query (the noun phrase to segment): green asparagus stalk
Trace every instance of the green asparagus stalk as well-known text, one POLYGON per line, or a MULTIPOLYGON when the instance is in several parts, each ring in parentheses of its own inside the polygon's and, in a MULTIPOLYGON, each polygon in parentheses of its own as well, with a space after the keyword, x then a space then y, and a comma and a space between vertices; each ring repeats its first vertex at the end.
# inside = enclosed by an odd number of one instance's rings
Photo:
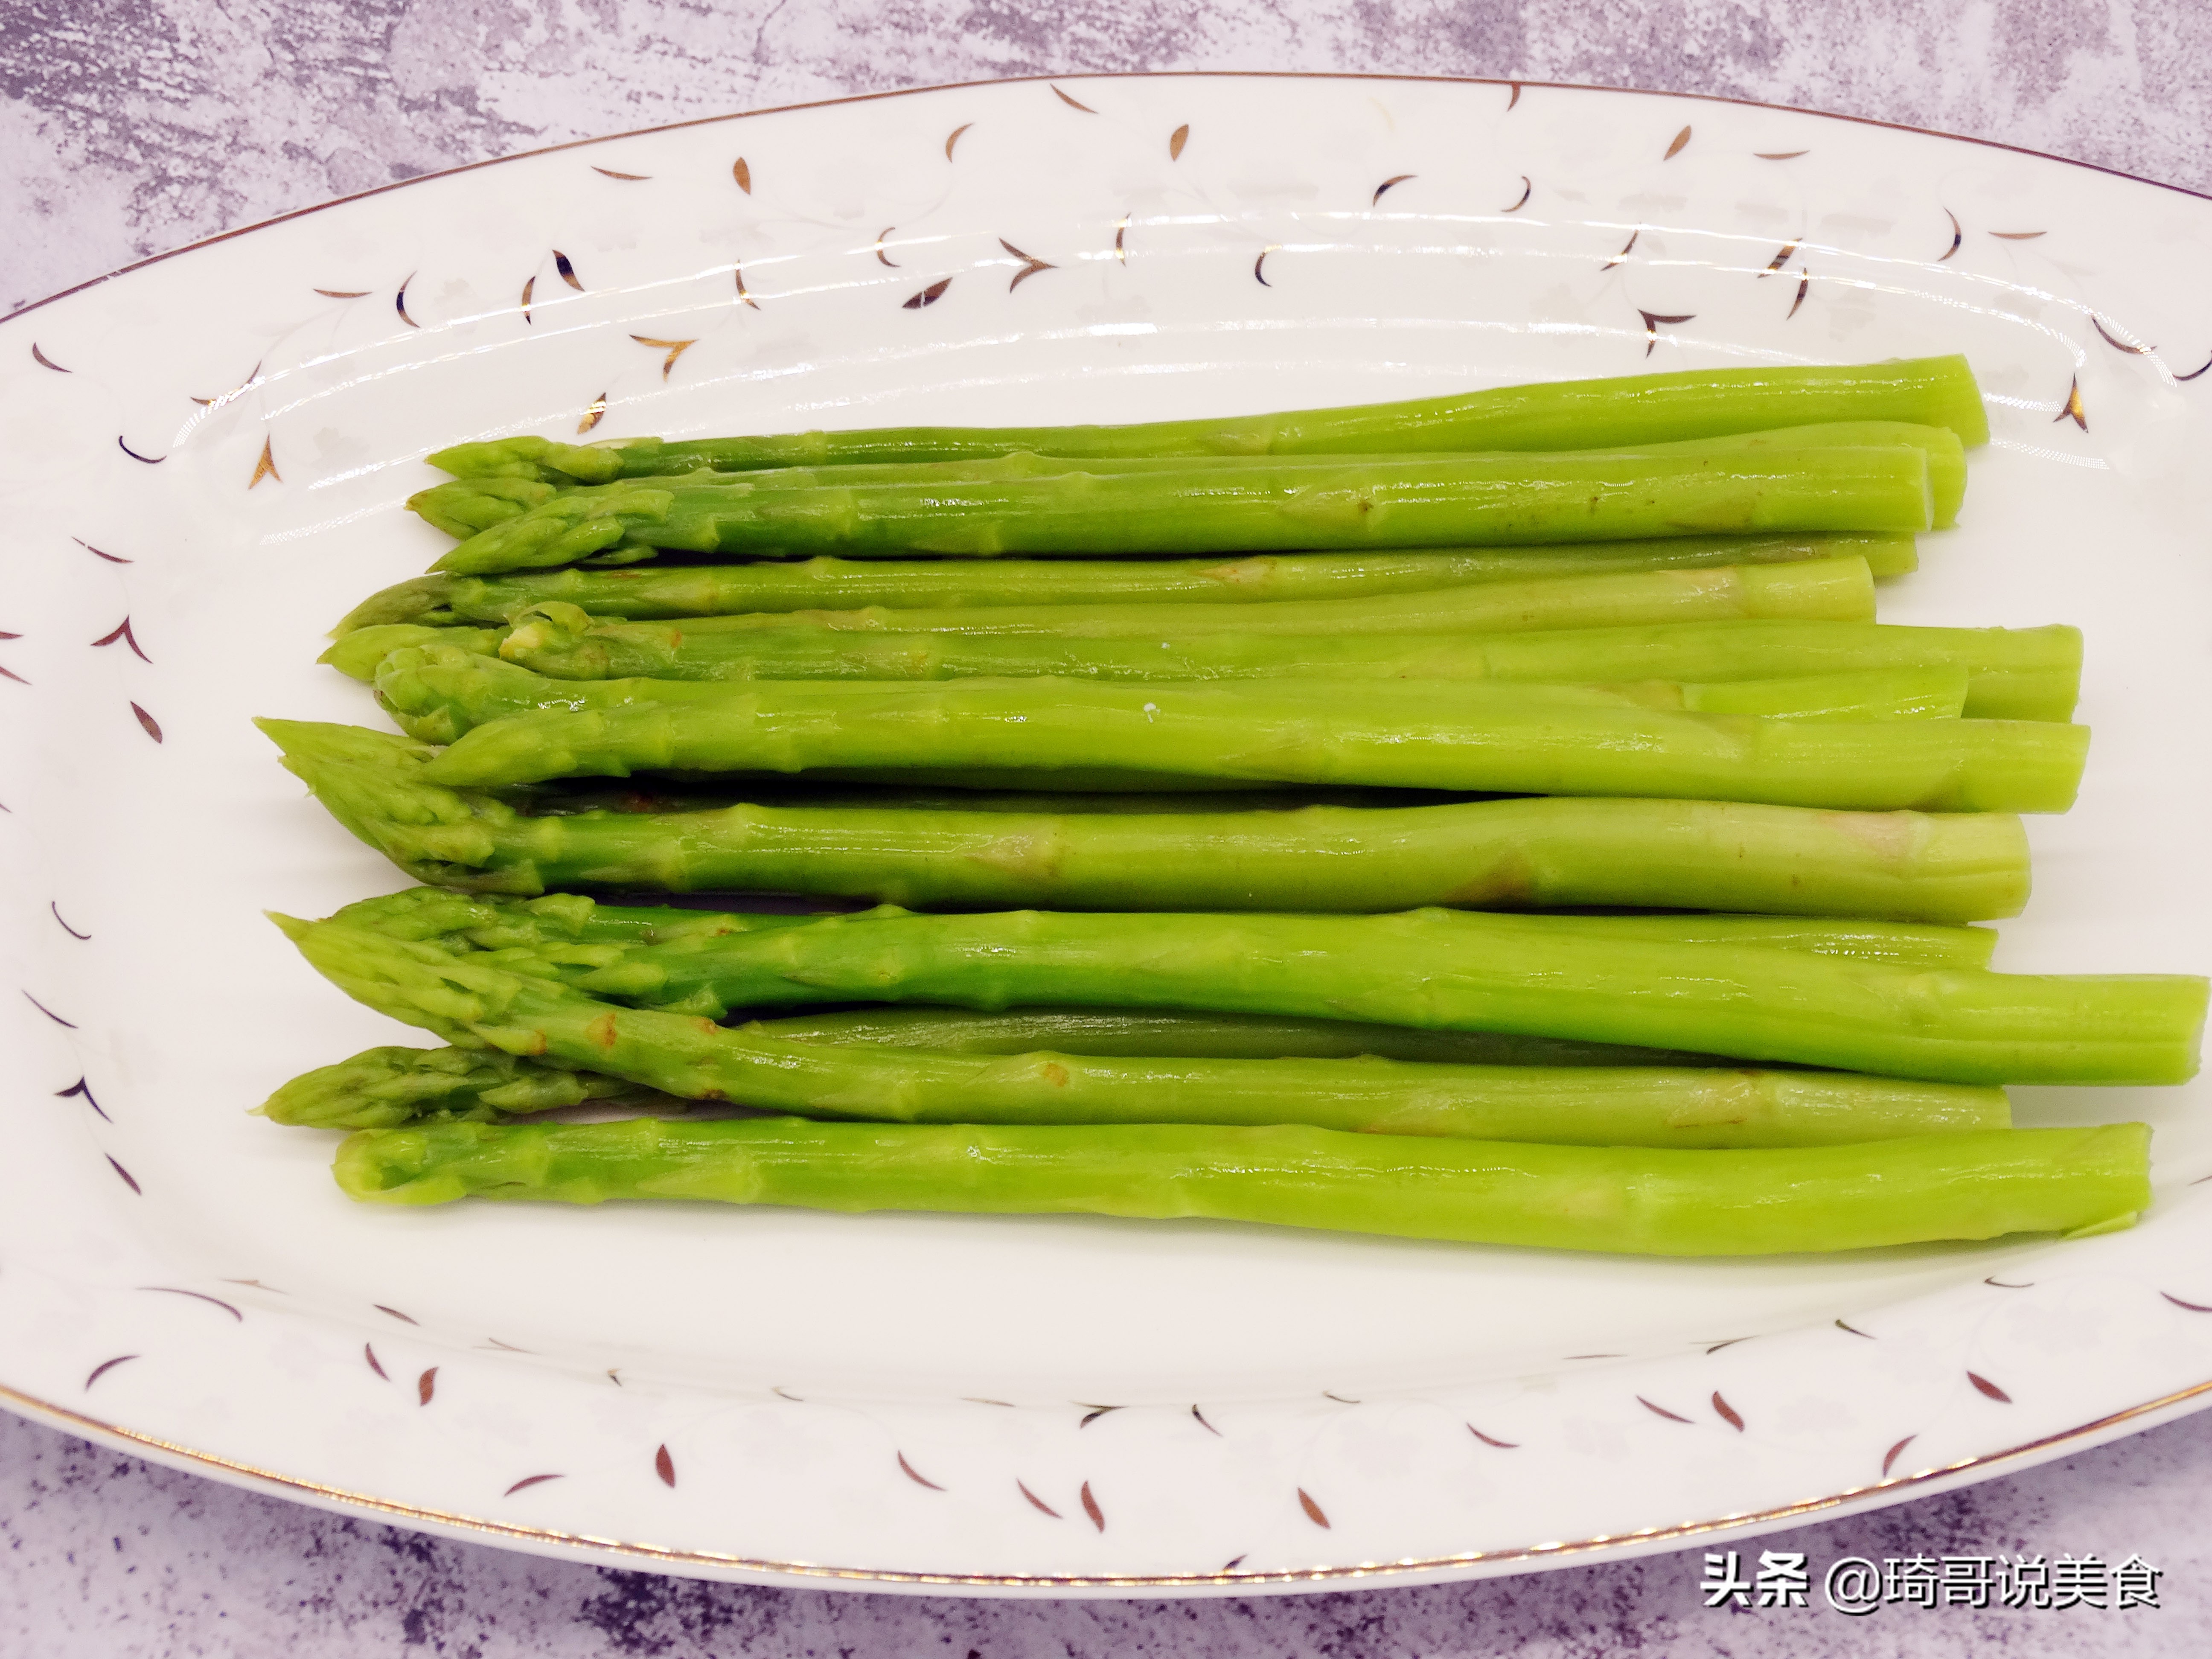
MULTIPOLYGON (((986 1060, 951 1052, 814 1049, 799 1043, 775 1050, 789 1068, 805 1071, 815 1092, 838 1097, 828 1115, 908 1121, 1310 1123, 1349 1132, 1577 1145, 1719 1147, 1820 1146, 2008 1127, 2010 1109, 2002 1090, 1822 1073, 1649 1066, 1407 1064, 1384 1059, 1105 1059, 1047 1050, 986 1060), (853 1104, 855 1085, 877 1091, 853 1104)), ((421 1122, 495 1122, 575 1106, 682 1114, 695 1103, 616 1078, 492 1049, 377 1048, 289 1081, 259 1109, 274 1122, 299 1127, 363 1130, 421 1122)), ((738 1042, 763 1039, 768 1028, 753 1024, 730 1034, 738 1042)))
POLYGON ((556 497, 461 541, 432 568, 476 575, 600 561, 633 563, 660 549, 714 553, 835 551, 847 555, 1132 554, 1506 545, 1698 534, 1783 532, 1917 532, 1932 526, 1933 501, 1926 453, 1907 445, 1695 455, 1636 451, 1375 459, 1205 461, 1173 470, 1102 474, 1025 455, 977 465, 975 481, 945 483, 700 483, 681 477, 586 488, 556 497))
POLYGON ((1862 559, 1849 557, 1790 564, 1547 578, 1469 586, 1419 593, 1330 600, 1288 600, 1255 606, 1147 605, 795 612, 715 619, 713 628, 780 629, 797 625, 897 634, 1042 635, 1072 638, 1184 638, 1223 634, 1338 635, 1501 633, 1741 619, 1796 619, 1873 622, 1875 596, 1870 573, 1862 559))
MULTIPOLYGON (((1804 720, 1856 721, 1958 718, 1966 696, 1967 671, 1949 666, 1897 668, 1789 679, 1734 681, 1709 685, 1650 680, 1615 685, 1493 681, 1472 682, 1479 702, 1504 708, 1546 707, 1668 709, 1804 720)), ((619 710, 641 705, 722 706, 745 691, 726 683, 636 678, 581 681, 546 677, 509 662, 444 647, 410 647, 388 654, 375 677, 378 700, 410 735, 428 742, 452 742, 462 733, 498 719, 543 710, 619 710)), ((807 691, 834 699, 841 691, 857 704, 874 702, 885 689, 868 682, 804 683, 807 691)), ((1022 680, 978 680, 968 684, 1012 687, 1022 680)), ((1347 684, 1347 694, 1357 697, 1370 682, 1347 684)), ((1036 680, 1047 698, 1056 681, 1036 680)))
MULTIPOLYGON (((989 1014, 943 1007, 879 1008, 746 1023, 739 1034, 802 1045, 860 1045, 967 1054, 1017 1055, 1042 1051, 1076 1056, 1204 1060, 1380 1059, 1455 1066, 1504 1068, 1724 1066, 1728 1061, 1678 1052, 1495 1034, 1429 1031, 1348 1022, 1161 1011, 1030 1008, 989 1014)), ((277 1123, 328 1128, 368 1128, 428 1121, 501 1121, 508 1117, 587 1104, 678 1113, 690 1103, 655 1089, 534 1057, 483 1048, 382 1047, 305 1074, 281 1087, 261 1110, 277 1123)), ((1851 1078, 1844 1087, 1877 1085, 1928 1103, 1977 1099, 1984 1092, 1954 1085, 1922 1085, 1851 1078)), ((1924 1126, 2004 1127, 1999 1097, 1986 1115, 1951 1117, 1932 1109, 1911 1120, 1924 1126)), ((1788 1097, 1793 1102, 1832 1098, 1820 1092, 1844 1074, 1805 1073, 1808 1094, 1788 1097)), ((1775 1097, 1777 1073, 1742 1073, 1758 1079, 1745 1092, 1762 1103, 1775 1097)))
MULTIPOLYGON (((1920 450, 1928 466, 1933 527, 1954 526, 1967 480, 1964 453, 1958 436, 1945 428, 1874 421, 1827 423, 1638 447, 1637 453, 1660 461, 1769 457, 1800 450, 1904 446, 1920 450)), ((1006 477, 1070 471, 1068 461, 1020 453, 988 460, 842 465, 826 468, 793 467, 733 473, 693 471, 672 483, 687 489, 730 484, 760 490, 921 485, 935 490, 995 483, 1006 477)), ((417 492, 406 505, 426 520, 462 540, 585 486, 563 488, 511 477, 482 480, 459 479, 417 492)), ((1194 463, 1187 458, 1085 459, 1079 471, 1090 477, 1122 478, 1186 473, 1194 463)), ((1426 462, 1431 456, 1363 458, 1376 472, 1386 472, 1401 461, 1426 462)))
POLYGON ((1070 908, 1398 910, 1423 905, 1661 907, 1956 922, 2016 915, 2028 895, 2028 849, 2018 819, 2007 815, 1836 812, 1729 803, 1555 797, 1439 805, 1123 813, 1028 809, 983 798, 990 811, 852 804, 757 805, 666 812, 597 810, 535 818, 491 796, 423 783, 429 749, 394 735, 343 726, 263 721, 289 766, 349 830, 419 879, 491 892, 533 894, 560 886, 800 892, 901 902, 1070 908))
POLYGON ((971 1213, 1099 1213, 1133 1218, 1223 1219, 1444 1241, 1659 1255, 1725 1256, 1845 1249, 2034 1232, 2080 1236, 2126 1227, 2150 1202, 2148 1126, 1985 1132, 1820 1148, 1718 1152, 1536 1146, 1344 1134, 1310 1127, 860 1126, 780 1119, 696 1123, 641 1119, 614 1125, 500 1127, 461 1123, 362 1132, 340 1146, 333 1170, 341 1188, 356 1200, 401 1204, 444 1203, 465 1196, 587 1203, 635 1197, 779 1205, 846 1212, 905 1209, 971 1213))
MULTIPOLYGON (((857 913, 811 915, 711 911, 687 908, 611 906, 574 893, 530 899, 471 895, 437 887, 419 887, 349 904, 330 920, 410 941, 434 940, 447 950, 500 951, 509 964, 558 963, 561 968, 608 966, 625 959, 626 948, 718 939, 732 933, 757 933, 832 919, 842 928, 868 921, 904 919, 914 914, 893 904, 857 913)), ((1751 945, 1926 967, 1986 967, 1998 936, 1990 928, 1850 919, 1834 920, 1775 915, 1671 914, 1657 915, 1580 915, 1556 919, 1555 928, 1589 939, 1751 945)))
POLYGON ((701 470, 986 458, 1024 451, 1067 457, 1257 455, 1443 451, 1516 451, 1619 447, 1833 421, 1898 420, 1950 428, 1968 447, 1987 441, 1988 428, 1978 391, 1964 358, 1954 356, 1860 366, 1777 366, 1544 383, 1352 407, 1114 426, 978 428, 906 428, 669 442, 659 438, 617 439, 585 447, 526 436, 456 446, 430 455, 431 464, 460 477, 510 477, 594 483, 701 470))
POLYGON ((1174 1007, 1364 1020, 1434 1029, 1483 1030, 1640 1045, 1952 1082, 2175 1083, 2194 1075, 2206 1004, 2206 981, 2186 975, 2016 975, 1881 963, 1764 945, 1629 937, 1620 918, 1516 916, 1431 908, 1383 916, 1037 913, 826 919, 767 934, 702 935, 656 945, 604 947, 619 959, 576 974, 573 982, 588 995, 699 1014, 848 999, 992 1008, 1037 1004, 1174 1007))
POLYGON ((432 1121, 501 1122, 509 1118, 586 1104, 641 1108, 658 1112, 682 1111, 687 1102, 617 1079, 485 1048, 447 1048, 432 1050, 381 1046, 294 1079, 282 1086, 258 1111, 280 1125, 323 1128, 367 1129, 432 1121))
POLYGON ((1831 723, 1565 702, 1532 696, 1534 686, 1479 682, 1256 682, 1153 686, 1044 679, 975 680, 909 688, 773 682, 713 688, 714 698, 519 714, 470 729, 422 769, 423 781, 467 788, 648 771, 797 773, 813 768, 1022 769, 1086 767, 1195 777, 1508 793, 1701 799, 1863 810, 2061 811, 2073 800, 2086 753, 2087 728, 2044 722, 1940 720, 1831 723))
MULTIPOLYGON (((1590 1145, 1805 1146, 2002 1127, 2009 1119, 2002 1091, 1814 1073, 1766 1073, 1717 1068, 1517 1067, 1328 1060, 1106 1058, 1039 1052, 1008 1056, 790 1042, 665 1013, 618 1008, 480 959, 347 927, 276 919, 316 967, 349 993, 401 1018, 476 1044, 586 1068, 675 1095, 823 1115, 908 1122, 1310 1124, 1344 1131, 1590 1145)), ((297 1081, 266 1109, 273 1115, 317 1112, 325 1121, 364 1081, 378 1093, 359 1109, 379 1121, 408 1104, 386 1060, 371 1060, 297 1081)), ((464 1103, 451 1094, 423 1102, 432 1112, 464 1103)))
POLYGON ((1019 1054, 1045 1049, 1076 1055, 1205 1059, 1351 1059, 1367 1056, 1401 1061, 1464 1066, 1647 1067, 1725 1065, 1717 1058, 1676 1051, 1486 1032, 1449 1032, 1339 1020, 1179 1011, 1049 1007, 981 1012, 957 1008, 875 1006, 746 1023, 744 1031, 801 1043, 871 1043, 895 1048, 927 1048, 963 1054, 1019 1054))
MULTIPOLYGON (((914 913, 891 904, 858 913, 808 916, 602 905, 577 894, 525 900, 425 887, 356 902, 334 915, 332 922, 408 940, 434 940, 447 950, 493 951, 519 971, 587 970, 625 962, 632 947, 703 942, 830 921, 842 930, 868 921, 910 919, 914 913)), ((1834 920, 1777 915, 1668 914, 1654 915, 1572 915, 1548 919, 1547 933, 1585 940, 1751 945, 1932 968, 1986 967, 1998 936, 1990 928, 1850 919, 1834 920)))
MULTIPOLYGON (((1847 557, 1793 565, 1551 578, 1359 599, 1284 601, 1257 607, 1151 605, 771 613, 704 618, 687 623, 669 651, 681 649, 687 636, 702 660, 738 661, 754 651, 805 649, 800 667, 836 647, 823 633, 1141 640, 1150 650, 1165 640, 1196 651, 1200 641, 1229 635, 1249 659, 1262 660, 1270 648, 1250 642, 1251 635, 1323 638, 1570 631, 1726 621, 1820 621, 1871 623, 1875 605, 1871 574, 1861 559, 1847 557)), ((477 653, 504 647, 513 631, 427 629, 414 624, 373 625, 346 635, 323 659, 366 679, 393 649, 446 643, 477 653)), ((571 626, 571 612, 546 611, 529 628, 521 650, 556 640, 547 618, 571 626)), ((1778 676, 1797 671, 1792 659, 1771 653, 1760 659, 1778 676)), ((653 656, 642 631, 626 636, 625 650, 653 656)), ((921 652, 921 642, 907 637, 887 649, 921 652)), ((1863 665, 1840 659, 1822 665, 1835 672, 1863 665)), ((1557 673, 1522 674, 1511 678, 1558 678, 1557 673)), ((2045 647, 2039 656, 2058 656, 2057 647, 2045 647)))
POLYGON ((380 625, 504 625, 541 603, 569 603, 599 618, 651 620, 808 610, 1163 603, 1234 605, 1280 600, 1368 597, 1502 580, 1863 556, 1875 577, 1907 574, 1917 567, 1913 537, 1809 534, 1790 536, 1702 536, 1442 552, 1261 554, 1239 559, 852 561, 827 556, 731 565, 653 564, 611 570, 574 568, 487 577, 436 574, 415 578, 372 595, 339 623, 335 635, 380 625))
POLYGON ((1705 684, 1956 665, 1969 674, 1964 714, 1983 718, 2069 720, 2078 693, 2081 637, 2075 629, 1942 629, 1787 619, 1552 630, 1505 635, 1209 634, 1194 638, 1066 638, 1049 635, 872 634, 809 627, 720 626, 720 617, 685 623, 599 622, 557 601, 528 611, 502 640, 489 630, 373 627, 344 636, 322 659, 364 681, 396 650, 437 645, 500 656, 556 678, 902 680, 1047 676, 1140 681, 1263 678, 1388 678, 1622 682, 1648 679, 1705 684))

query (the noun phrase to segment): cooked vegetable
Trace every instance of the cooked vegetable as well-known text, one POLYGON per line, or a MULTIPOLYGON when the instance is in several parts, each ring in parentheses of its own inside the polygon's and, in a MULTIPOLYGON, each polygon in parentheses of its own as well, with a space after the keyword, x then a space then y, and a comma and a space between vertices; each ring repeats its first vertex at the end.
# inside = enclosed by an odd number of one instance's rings
POLYGON ((1495 915, 1434 908, 1384 915, 1001 913, 836 918, 762 934, 702 933, 659 945, 599 946, 588 963, 564 957, 544 963, 589 995, 696 1015, 848 1000, 995 1008, 1039 1004, 1214 1009, 1665 1047, 1735 1057, 1958 1082, 2176 1083, 2195 1074, 2207 984, 2199 976, 2014 975, 1879 962, 1724 938, 1671 938, 1643 918, 1495 915))
POLYGON ((2019 629, 1905 628, 1867 623, 1796 620, 1683 623, 1634 628, 1574 629, 1492 635, 1210 634, 1193 638, 860 633, 804 625, 768 629, 714 617, 683 624, 600 622, 557 601, 526 612, 514 630, 371 627, 344 636, 322 659, 368 681, 394 650, 434 647, 494 654, 560 679, 928 679, 1046 676, 1144 681, 1262 678, 1382 678, 1614 682, 1649 679, 1709 683, 1956 665, 1969 674, 1964 714, 1985 718, 2069 720, 2077 696, 2081 658, 2079 630, 2063 627, 2019 629))
POLYGON ((1928 455, 1914 446, 1892 445, 1692 454, 1626 451, 1553 454, 1192 462, 1187 468, 1103 472, 1022 454, 960 470, 968 476, 932 483, 839 483, 833 471, 807 480, 700 482, 695 476, 591 487, 557 495, 460 541, 433 569, 481 575, 582 562, 635 562, 664 549, 705 553, 835 552, 848 555, 1131 554, 1510 545, 1702 534, 1786 532, 1919 532, 1935 522, 1928 455))
POLYGON ((2147 1126, 1982 1132, 1807 1149, 1715 1152, 1541 1146, 1346 1133, 1299 1126, 1240 1128, 1160 1125, 1060 1127, 825 1124, 788 1119, 674 1123, 653 1119, 561 1127, 457 1123, 361 1132, 340 1146, 334 1169, 341 1188, 357 1200, 406 1204, 447 1202, 466 1195, 590 1204, 616 1199, 680 1199, 854 1211, 878 1209, 1217 1218, 1460 1242, 1668 1255, 1724 1255, 1833 1250, 2028 1232, 2091 1233, 2127 1226, 2149 1202, 2147 1126))
POLYGON ((1202 811, 1112 811, 1059 798, 979 797, 972 807, 860 796, 665 811, 585 807, 539 817, 491 795, 423 783, 428 747, 362 727, 264 721, 290 768, 352 832, 420 879, 484 891, 532 894, 566 887, 800 892, 917 904, 1036 905, 1061 908, 1395 910, 1425 904, 1680 908, 1954 922, 2016 915, 2028 894, 2028 848, 2018 819, 2008 815, 1840 812, 1731 803, 1557 797, 1413 806, 1253 806, 1207 799, 1202 811))
POLYGON ((1987 416, 1966 359, 1958 355, 1856 366, 1782 365, 1539 383, 1391 403, 1117 426, 884 428, 690 441, 630 437, 583 447, 528 436, 455 446, 430 455, 429 463, 459 477, 505 477, 595 483, 697 471, 996 457, 1022 451, 1069 457, 1262 455, 1443 451, 1521 451, 1618 447, 1836 421, 1893 420, 1948 427, 1969 447, 1988 441, 1987 416))
MULTIPOLYGON (((1854 721, 1958 718, 1967 695, 1967 672, 1958 665, 1881 669, 1786 679, 1745 679, 1705 684, 1651 680, 1612 685, 1486 680, 1477 684, 1474 707, 1656 709, 1803 720, 1854 721)), ((725 706, 744 690, 731 684, 641 678, 579 680, 546 677, 508 661, 444 647, 402 648, 386 656, 374 678, 378 700, 409 734, 430 742, 451 742, 465 732, 507 716, 548 710, 611 711, 643 705, 725 706)), ((798 682, 804 691, 830 698, 842 690, 859 707, 874 702, 890 689, 863 682, 798 682)), ((988 679, 967 683, 1015 689, 1020 679, 988 679)), ((1346 696, 1358 698, 1370 681, 1347 684, 1346 696)), ((1054 683, 1039 681, 1038 694, 1049 700, 1054 683)), ((1456 697, 1469 688, 1441 688, 1456 697)))
POLYGON ((1042 679, 972 680, 908 686, 783 682, 668 688, 712 696, 513 714, 467 730, 422 769, 423 780, 463 788, 650 771, 799 773, 812 769, 981 769, 1000 775, 1082 767, 1216 780, 1515 793, 1719 799, 1867 810, 2062 811, 2072 801, 2087 751, 2087 728, 2047 722, 1936 720, 1830 723, 1559 701, 1552 688, 1491 682, 1356 681, 1144 684, 1042 679))
POLYGON ((1297 553, 1194 559, 852 561, 826 556, 731 565, 653 564, 611 570, 573 568, 486 577, 435 574, 414 578, 372 595, 339 623, 336 635, 377 625, 504 624, 543 602, 572 603, 596 617, 651 620, 809 610, 1158 603, 1233 605, 1422 592, 1488 581, 1863 557, 1876 577, 1909 573, 1918 562, 1911 535, 1695 536, 1474 550, 1383 553, 1297 553))

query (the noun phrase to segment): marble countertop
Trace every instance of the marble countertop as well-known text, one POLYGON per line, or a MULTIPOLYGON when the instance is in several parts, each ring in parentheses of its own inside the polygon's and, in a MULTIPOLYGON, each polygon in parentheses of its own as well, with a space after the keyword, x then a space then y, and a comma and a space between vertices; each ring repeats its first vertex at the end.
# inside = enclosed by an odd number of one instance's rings
MULTIPOLYGON (((2196 189, 2212 190, 2212 13, 2197 0, 757 0, 745 7, 650 0, 0 0, 0 307, 9 308, 192 239, 392 179, 577 137, 850 92, 1015 74, 1168 69, 1345 70, 1506 76, 1716 93, 1870 117, 2021 144, 2196 189)), ((988 1659, 1083 1654, 1427 1656, 1766 1655, 2154 1655, 2212 1652, 2201 1493, 2212 1480, 2212 1417, 2199 1415, 2002 1480, 1753 1543, 1807 1555, 1817 1591, 1807 1609, 1706 1609, 1702 1551, 1465 1585, 1206 1602, 994 1602, 722 1586, 532 1559, 325 1515, 141 1462, 0 1413, 0 1651, 27 1656, 371 1655, 416 1650, 459 1659, 945 1655, 988 1659), (2133 1554, 2163 1570, 2157 1607, 2051 1610, 1889 1606, 1856 1620, 1820 1605, 1819 1575, 1838 1557, 2087 1556, 2115 1564, 2133 1554)))

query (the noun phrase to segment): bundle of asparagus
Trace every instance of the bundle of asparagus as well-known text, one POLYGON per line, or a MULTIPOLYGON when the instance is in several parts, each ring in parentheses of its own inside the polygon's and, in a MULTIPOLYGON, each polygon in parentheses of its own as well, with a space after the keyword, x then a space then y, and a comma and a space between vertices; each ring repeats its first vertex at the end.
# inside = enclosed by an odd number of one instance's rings
POLYGON ((1985 423, 1962 359, 1846 368, 1741 370, 1530 386, 1401 404, 1127 428, 893 431, 575 446, 519 437, 433 455, 453 477, 410 503, 459 542, 431 575, 373 596, 344 620, 326 661, 367 684, 406 733, 264 720, 286 762, 343 823, 426 885, 281 927, 334 983, 448 1047, 375 1049, 289 1083, 263 1109, 276 1122, 354 1131, 337 1154, 340 1187, 361 1200, 687 1198, 834 1207, 1197 1215, 1446 1239, 1651 1253, 1736 1254, 2124 1226, 2148 1202, 2147 1129, 2013 1130, 2005 1083, 2174 1083, 2193 1073, 2207 996, 2202 979, 1999 975, 1982 921, 2018 913, 2028 888, 2020 812, 2064 810, 2081 775, 2074 630, 1890 628, 1874 622, 1874 579, 1914 567, 1913 533, 1954 521, 1985 423), (887 902, 857 915, 769 915, 599 903, 581 890, 764 892, 887 902))

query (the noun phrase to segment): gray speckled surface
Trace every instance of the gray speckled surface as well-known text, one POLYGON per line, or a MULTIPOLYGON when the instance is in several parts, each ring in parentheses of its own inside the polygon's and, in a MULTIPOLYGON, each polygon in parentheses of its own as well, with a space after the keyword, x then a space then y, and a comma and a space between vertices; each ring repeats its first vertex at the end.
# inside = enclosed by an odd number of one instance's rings
MULTIPOLYGON (((1389 70, 1566 80, 1719 93, 1893 120, 2023 144, 2203 190, 2212 189, 2212 9, 2199 0, 1692 0, 1672 5, 1621 0, 1093 0, 1022 7, 1000 0, 775 0, 737 7, 688 0, 11 0, 0 8, 0 302, 9 308, 191 239, 398 177, 592 133, 862 90, 1018 73, 1172 68, 1389 70)), ((1695 1553, 1469 1585, 1258 1601, 994 1604, 703 1585, 447 1544, 167 1472, 0 1414, 0 1652, 29 1656, 362 1655, 411 1650, 475 1659, 528 1655, 785 1656, 1313 1655, 1699 1655, 2179 1654, 2212 1651, 2201 1494, 2212 1473, 2212 1419, 2197 1417, 2009 1480, 1773 1540, 1823 1565, 1840 1555, 2140 1553, 2167 1571, 2158 1610, 1982 1613, 1887 1607, 1861 1621, 1826 1610, 1731 1613, 1701 1607, 1695 1553)))

